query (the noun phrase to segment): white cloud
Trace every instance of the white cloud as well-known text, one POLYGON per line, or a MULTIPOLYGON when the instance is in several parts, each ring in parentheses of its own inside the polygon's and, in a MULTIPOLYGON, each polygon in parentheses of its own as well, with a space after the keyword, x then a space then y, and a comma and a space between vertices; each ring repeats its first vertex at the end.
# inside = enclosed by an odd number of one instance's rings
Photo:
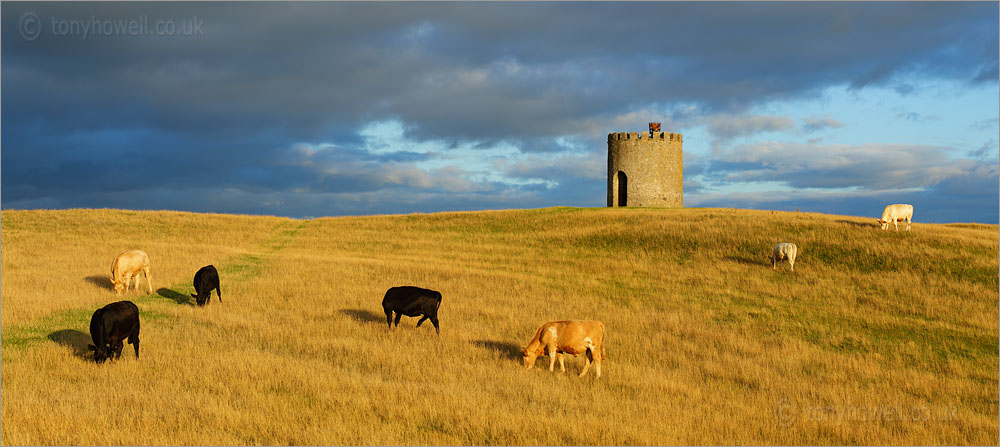
POLYGON ((935 185, 946 179, 961 175, 977 163, 973 160, 951 158, 956 152, 954 148, 921 145, 881 144, 815 146, 798 143, 769 142, 757 144, 742 145, 717 151, 708 172, 714 174, 716 183, 721 184, 773 181, 782 182, 792 187, 807 188, 858 188, 876 190, 925 187, 935 185))
POLYGON ((717 114, 704 118, 704 122, 707 126, 710 133, 719 140, 728 140, 738 137, 752 135, 759 133, 792 130, 795 126, 793 120, 787 117, 770 115, 739 115, 717 114))
POLYGON ((846 125, 842 122, 827 116, 823 117, 811 117, 803 118, 803 130, 806 132, 814 132, 829 128, 841 128, 846 125))

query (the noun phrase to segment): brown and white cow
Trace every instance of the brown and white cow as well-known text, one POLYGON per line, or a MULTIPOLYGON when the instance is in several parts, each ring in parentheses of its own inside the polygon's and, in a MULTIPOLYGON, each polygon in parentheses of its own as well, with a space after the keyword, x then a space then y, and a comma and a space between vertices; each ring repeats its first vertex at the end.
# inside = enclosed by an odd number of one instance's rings
POLYGON ((551 321, 542 325, 528 345, 522 349, 523 361, 526 369, 532 368, 537 357, 547 351, 550 358, 550 371, 554 370, 555 361, 558 355, 561 371, 565 372, 563 354, 570 354, 575 356, 579 354, 585 354, 586 364, 579 376, 583 377, 587 372, 592 362, 595 366, 597 378, 601 376, 601 360, 605 357, 603 345, 604 333, 604 326, 602 322, 591 320, 551 321))
POLYGON ((148 255, 144 251, 138 250, 132 250, 120 254, 116 257, 111 267, 111 280, 114 286, 116 295, 120 295, 128 289, 129 283, 134 277, 134 290, 138 291, 139 285, 139 273, 143 272, 147 281, 148 289, 148 294, 153 292, 150 280, 150 263, 148 255))

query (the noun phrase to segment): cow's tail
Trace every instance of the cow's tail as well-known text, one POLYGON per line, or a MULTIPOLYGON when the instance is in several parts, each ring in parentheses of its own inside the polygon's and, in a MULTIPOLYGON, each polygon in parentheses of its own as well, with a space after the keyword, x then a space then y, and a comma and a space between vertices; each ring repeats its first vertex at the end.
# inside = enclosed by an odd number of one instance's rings
POLYGON ((119 258, 117 255, 113 261, 111 268, 111 278, 113 284, 116 280, 115 276, 115 272, 118 270, 118 266, 119 258))
POLYGON ((603 350, 603 339, 600 345, 600 353, 599 351, 590 337, 585 337, 586 346, 585 344, 585 350, 588 351, 590 356, 594 361, 603 360, 605 357, 603 350))

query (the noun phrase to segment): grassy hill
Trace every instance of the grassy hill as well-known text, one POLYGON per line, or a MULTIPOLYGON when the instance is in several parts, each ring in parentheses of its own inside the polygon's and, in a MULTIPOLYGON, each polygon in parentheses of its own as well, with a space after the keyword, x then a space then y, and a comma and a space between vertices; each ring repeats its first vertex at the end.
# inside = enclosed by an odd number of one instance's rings
POLYGON ((998 442, 998 229, 997 225, 915 223, 910 233, 877 230, 872 217, 723 209, 548 209, 291 220, 286 218, 115 210, 2 211, 2 411, 2 444, 994 444, 998 442), (150 253, 154 294, 128 293, 142 313, 140 360, 126 352, 117 363, 96 365, 86 353, 92 311, 115 300, 107 278, 114 255, 136 247, 150 253), (603 378, 576 378, 584 358, 568 358, 566 374, 522 369, 519 351, 543 322, 561 319, 598 319, 607 327, 603 378), (387 288, 408 283, 442 291, 441 336, 405 317, 398 330, 387 332, 379 301, 387 288), (194 271, 209 263, 219 268, 224 300, 196 309, 190 296, 194 271), (787 241, 800 246, 796 272, 772 271, 766 257, 775 243, 787 241))

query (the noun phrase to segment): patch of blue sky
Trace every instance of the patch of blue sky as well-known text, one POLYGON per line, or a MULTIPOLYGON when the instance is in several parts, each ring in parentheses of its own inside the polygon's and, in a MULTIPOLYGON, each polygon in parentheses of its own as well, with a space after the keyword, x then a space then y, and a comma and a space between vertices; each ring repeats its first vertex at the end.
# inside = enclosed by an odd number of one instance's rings
POLYGON ((801 189, 788 186, 785 182, 773 181, 764 181, 760 182, 750 182, 728 183, 714 185, 708 184, 703 187, 703 193, 719 194, 740 193, 766 193, 797 190, 801 189))
MULTIPOLYGON (((790 101, 768 103, 755 109, 751 113, 783 115, 799 122, 797 129, 786 132, 777 141, 807 142, 818 145, 841 144, 847 145, 890 144, 925 145, 959 148, 950 155, 954 158, 964 158, 968 152, 979 148, 996 138, 998 109, 1000 109, 1000 94, 997 84, 984 83, 976 85, 946 81, 923 81, 905 94, 892 87, 867 87, 854 91, 844 86, 828 87, 819 96, 790 101), (811 118, 828 118, 843 123, 842 127, 830 127, 811 132, 803 131, 803 120, 811 118)), ((746 143, 776 141, 774 133, 766 133, 749 136, 739 142, 746 143)))
MULTIPOLYGON (((460 141, 453 144, 442 140, 416 140, 406 135, 407 127, 401 120, 387 120, 370 122, 360 128, 358 132, 363 139, 362 148, 372 154, 389 154, 399 152, 407 152, 427 154, 428 158, 410 163, 413 167, 428 172, 449 168, 458 168, 463 172, 462 177, 470 181, 480 183, 501 183, 518 186, 543 184, 549 187, 556 186, 554 182, 543 179, 508 178, 502 175, 496 166, 504 162, 514 163, 525 156, 515 144, 503 141, 488 145, 483 145, 475 141, 460 141)), ((558 154, 536 154, 542 157, 553 157, 558 154)), ((568 139, 559 144, 564 146, 572 143, 568 139)))

